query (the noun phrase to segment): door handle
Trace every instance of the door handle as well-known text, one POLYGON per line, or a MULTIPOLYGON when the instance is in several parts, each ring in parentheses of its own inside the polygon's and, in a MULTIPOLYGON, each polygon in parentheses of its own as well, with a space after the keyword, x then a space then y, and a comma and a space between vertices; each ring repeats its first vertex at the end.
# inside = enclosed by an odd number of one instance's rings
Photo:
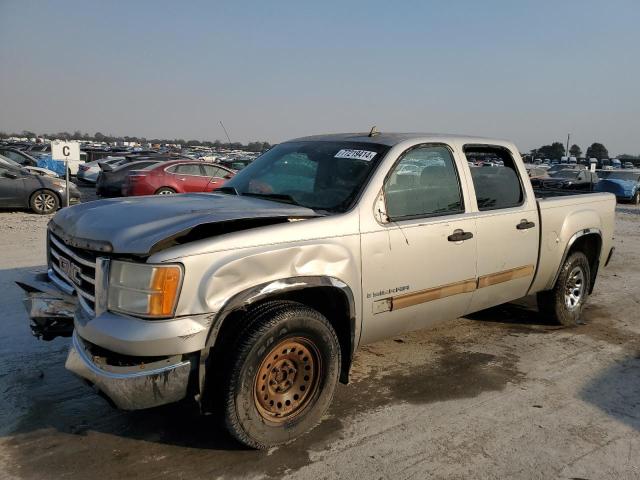
POLYGON ((470 232, 466 232, 460 229, 456 229, 453 233, 447 237, 448 241, 453 242, 458 242, 467 240, 472 238, 474 234, 470 232))
POLYGON ((519 230, 523 230, 528 229, 535 227, 535 223, 533 222, 531 222, 525 219, 520 220, 522 221, 515 227, 519 230))

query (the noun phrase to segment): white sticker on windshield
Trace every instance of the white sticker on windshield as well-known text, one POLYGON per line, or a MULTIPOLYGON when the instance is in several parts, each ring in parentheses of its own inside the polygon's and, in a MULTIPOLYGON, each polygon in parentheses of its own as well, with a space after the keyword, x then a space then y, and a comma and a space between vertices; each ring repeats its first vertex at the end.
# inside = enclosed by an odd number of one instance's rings
POLYGON ((370 161, 373 159, 377 152, 363 150, 345 149, 341 149, 335 156, 335 158, 345 158, 362 160, 366 161, 370 161))

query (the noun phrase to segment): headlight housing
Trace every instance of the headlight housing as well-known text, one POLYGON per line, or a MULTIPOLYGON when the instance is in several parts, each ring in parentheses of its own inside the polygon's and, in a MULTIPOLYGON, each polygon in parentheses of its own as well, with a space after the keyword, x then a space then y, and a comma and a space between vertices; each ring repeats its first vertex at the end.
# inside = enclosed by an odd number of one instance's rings
POLYGON ((148 264, 118 261, 112 261, 110 266, 108 298, 108 309, 114 311, 145 318, 168 318, 173 317, 179 296, 183 275, 183 267, 179 264, 148 264))

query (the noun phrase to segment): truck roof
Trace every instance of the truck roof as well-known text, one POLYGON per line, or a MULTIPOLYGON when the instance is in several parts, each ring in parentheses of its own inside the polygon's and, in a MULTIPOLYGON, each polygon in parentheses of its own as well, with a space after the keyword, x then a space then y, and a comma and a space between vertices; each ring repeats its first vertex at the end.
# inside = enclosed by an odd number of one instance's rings
POLYGON ((426 142, 448 142, 478 144, 512 145, 512 142, 502 139, 496 139, 463 135, 432 133, 411 133, 389 132, 379 132, 370 137, 368 132, 355 132, 353 133, 340 133, 317 135, 296 138, 288 141, 346 141, 381 144, 389 146, 393 146, 407 140, 420 140, 426 142))

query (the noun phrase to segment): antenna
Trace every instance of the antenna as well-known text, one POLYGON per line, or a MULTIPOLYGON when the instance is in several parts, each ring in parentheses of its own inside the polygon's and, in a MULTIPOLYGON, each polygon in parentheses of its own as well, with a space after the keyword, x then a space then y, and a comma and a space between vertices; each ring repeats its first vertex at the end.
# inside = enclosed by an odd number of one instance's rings
POLYGON ((371 129, 368 135, 369 137, 373 137, 377 135, 379 135, 380 132, 378 131, 376 126, 374 125, 371 129))
POLYGON ((231 145, 231 141, 227 131, 222 121, 218 122, 220 123, 228 140, 229 146, 231 145))

